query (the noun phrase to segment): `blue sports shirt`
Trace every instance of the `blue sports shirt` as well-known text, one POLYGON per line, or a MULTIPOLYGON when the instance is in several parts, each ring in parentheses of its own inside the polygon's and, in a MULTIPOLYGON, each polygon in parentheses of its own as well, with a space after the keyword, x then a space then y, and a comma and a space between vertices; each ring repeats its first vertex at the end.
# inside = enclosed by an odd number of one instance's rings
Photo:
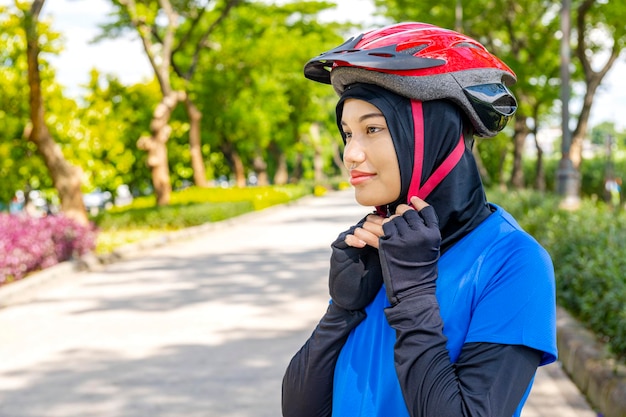
MULTIPOLYGON (((494 205, 495 211, 475 229, 446 251, 439 260, 436 296, 438 300, 451 363, 456 361, 464 343, 481 342, 527 346, 543 352, 541 366, 554 362, 557 356, 556 336, 555 286, 552 262, 546 251, 518 225, 514 219, 500 207, 494 205)), ((395 330, 389 326, 384 311, 389 305, 384 286, 366 309, 367 317, 351 333, 339 356, 335 369, 333 391, 333 417, 378 417, 382 416, 409 417, 395 370, 394 359, 395 330)), ((529 386, 514 416, 518 417, 530 390, 529 386)))

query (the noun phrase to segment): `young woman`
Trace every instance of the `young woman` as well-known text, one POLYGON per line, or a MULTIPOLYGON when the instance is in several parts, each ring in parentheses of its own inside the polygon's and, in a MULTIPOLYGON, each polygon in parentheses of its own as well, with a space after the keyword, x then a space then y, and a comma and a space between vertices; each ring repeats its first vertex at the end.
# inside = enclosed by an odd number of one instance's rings
POLYGON ((516 109, 516 101, 505 85, 515 83, 515 73, 477 42, 458 33, 422 23, 404 23, 368 32, 308 62, 304 74, 312 80, 331 84, 340 96, 336 110, 338 127, 345 141, 344 159, 358 204, 375 207, 375 211, 341 234, 333 244, 329 276, 331 303, 309 339, 290 362, 283 380, 283 417, 360 416, 400 417, 519 416, 538 366, 556 361, 555 293, 553 267, 547 252, 500 207, 488 203, 472 153, 473 135, 492 136, 503 128, 516 109))

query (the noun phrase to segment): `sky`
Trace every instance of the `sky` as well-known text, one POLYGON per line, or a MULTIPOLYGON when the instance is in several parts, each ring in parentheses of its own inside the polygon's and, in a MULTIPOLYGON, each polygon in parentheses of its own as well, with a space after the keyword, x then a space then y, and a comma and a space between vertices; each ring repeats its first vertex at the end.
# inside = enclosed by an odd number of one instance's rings
MULTIPOLYGON (((54 28, 63 34, 65 41, 65 49, 59 56, 49 58, 57 70, 57 80, 66 87, 69 95, 80 95, 81 89, 80 84, 86 84, 90 69, 97 68, 100 72, 115 74, 126 84, 132 84, 151 77, 152 71, 138 38, 131 35, 121 39, 102 41, 96 44, 89 43, 98 32, 97 25, 107 20, 107 15, 111 8, 109 0, 48 0, 43 8, 43 16, 52 16, 54 28)), ((626 129, 626 119, 623 115, 626 111, 626 53, 610 71, 596 95, 591 115, 591 126, 606 121, 613 121, 619 129, 626 129)), ((370 0, 337 0, 338 6, 328 17, 338 20, 357 22, 369 22, 375 7, 370 0)), ((570 106, 570 112, 576 116, 579 106, 575 101, 570 106)), ((14 0, 0 0, 0 5, 10 5, 14 0)))

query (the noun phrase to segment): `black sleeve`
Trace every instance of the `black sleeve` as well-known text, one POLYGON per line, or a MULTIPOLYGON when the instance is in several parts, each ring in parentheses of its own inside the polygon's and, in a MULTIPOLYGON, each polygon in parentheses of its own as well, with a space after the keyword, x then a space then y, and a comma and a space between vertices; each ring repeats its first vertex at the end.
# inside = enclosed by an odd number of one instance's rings
POLYGON ((427 417, 431 416, 446 417, 507 417, 513 415, 532 379, 541 360, 541 352, 525 346, 484 343, 468 343, 464 345, 457 362, 451 363, 446 346, 447 339, 442 332, 443 325, 435 295, 429 294, 405 300, 385 311, 389 324, 396 330, 396 343, 394 349, 396 369, 406 404, 412 417, 427 417))
POLYGON ((284 417, 330 417, 332 410, 332 398, 334 371, 339 354, 352 329, 356 327, 365 317, 365 313, 361 311, 348 311, 331 303, 326 312, 308 340, 292 359, 288 366, 283 379, 282 394, 282 413, 284 417))

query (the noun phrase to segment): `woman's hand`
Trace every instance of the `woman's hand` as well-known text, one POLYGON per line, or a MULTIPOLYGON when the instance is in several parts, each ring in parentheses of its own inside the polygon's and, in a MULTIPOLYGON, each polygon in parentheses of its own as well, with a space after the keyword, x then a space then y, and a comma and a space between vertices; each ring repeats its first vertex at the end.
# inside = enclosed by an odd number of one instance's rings
POLYGON ((384 220, 384 224, 389 221, 396 217, 401 216, 408 210, 415 210, 420 211, 430 205, 418 197, 415 196, 410 199, 411 205, 402 204, 397 207, 395 214, 384 220))
POLYGON ((437 275, 437 263, 439 258, 441 238, 437 216, 433 207, 416 197, 412 197, 411 202, 415 209, 407 205, 400 205, 393 216, 383 222, 384 235, 379 239, 379 252, 384 280, 388 298, 391 304, 395 305, 403 299, 426 293, 434 294, 437 275))
POLYGON ((406 204, 402 204, 397 207, 396 213, 388 218, 384 218, 375 214, 371 214, 367 216, 365 221, 362 226, 354 229, 351 233, 346 235, 345 241, 347 245, 358 248, 362 248, 368 245, 378 249, 379 245, 379 238, 384 236, 383 225, 397 217, 402 215, 409 210, 415 210, 419 211, 428 206, 428 203, 417 197, 411 197, 411 206, 406 204))
POLYGON ((377 249, 366 244, 351 247, 347 242, 352 239, 360 240, 354 236, 355 230, 362 227, 367 221, 367 216, 357 224, 341 234, 331 245, 332 252, 330 264, 329 279, 329 292, 334 303, 344 309, 351 311, 364 309, 375 297, 383 283, 380 261, 377 249))
POLYGON ((371 214, 366 217, 365 221, 361 226, 354 229, 351 234, 348 234, 345 239, 345 243, 350 246, 357 248, 363 248, 368 245, 374 248, 378 249, 378 242, 380 237, 384 235, 384 233, 382 225, 385 219, 375 214, 371 214))

